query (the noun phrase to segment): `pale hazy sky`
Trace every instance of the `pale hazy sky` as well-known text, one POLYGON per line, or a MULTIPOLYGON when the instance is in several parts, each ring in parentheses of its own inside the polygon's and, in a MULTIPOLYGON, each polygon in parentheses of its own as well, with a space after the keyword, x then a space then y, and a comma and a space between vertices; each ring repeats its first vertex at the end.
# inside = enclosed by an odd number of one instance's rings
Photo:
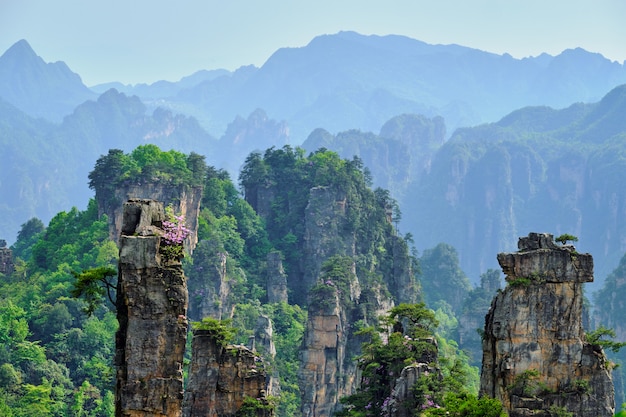
POLYGON ((581 47, 622 63, 626 58, 626 0, 388 0, 382 1, 360 0, 177 0, 0 0, 0 55, 19 39, 26 39, 38 55, 48 62, 63 61, 89 85, 112 81, 127 83, 152 82, 162 79, 175 81, 200 69, 225 68, 231 70, 250 63, 260 67, 277 48, 305 46, 314 36, 350 30, 365 34, 399 34, 434 44, 458 44, 500 54, 507 52, 516 57, 535 56, 543 52, 555 55, 568 48, 581 47))

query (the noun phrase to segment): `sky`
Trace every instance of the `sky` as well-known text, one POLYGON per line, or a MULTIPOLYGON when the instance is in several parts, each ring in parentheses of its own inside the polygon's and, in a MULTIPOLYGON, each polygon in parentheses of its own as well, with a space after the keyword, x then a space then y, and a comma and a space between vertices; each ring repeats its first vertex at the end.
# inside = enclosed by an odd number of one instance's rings
POLYGON ((368 35, 402 35, 433 44, 457 44, 499 54, 508 53, 517 58, 536 56, 544 52, 555 56, 566 49, 578 47, 600 53, 609 59, 623 63, 626 57, 626 0, 380 0, 262 0, 105 0, 0 0, 0 54, 21 39, 26 39, 37 54, 47 62, 63 61, 90 86, 115 80, 125 84, 150 83, 160 80, 176 81, 199 70, 223 68, 233 70, 243 65, 261 66, 278 48, 306 46, 315 36, 349 30, 368 35))

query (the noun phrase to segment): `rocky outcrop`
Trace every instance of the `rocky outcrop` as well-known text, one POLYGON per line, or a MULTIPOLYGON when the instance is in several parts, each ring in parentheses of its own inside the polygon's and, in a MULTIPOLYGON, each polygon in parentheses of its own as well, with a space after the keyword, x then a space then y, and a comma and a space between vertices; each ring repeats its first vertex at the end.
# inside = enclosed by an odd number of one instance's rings
POLYGON ((187 334, 187 288, 180 261, 176 259, 167 259, 161 255, 161 226, 165 217, 162 203, 150 200, 131 200, 124 204, 124 216, 120 225, 121 233, 119 240, 119 267, 117 297, 117 310, 119 329, 116 335, 116 417, 180 416, 182 412, 183 386, 183 372, 182 368, 187 334))
POLYGON ((244 404, 244 399, 252 400, 255 414, 245 414, 260 417, 269 417, 273 415, 266 398, 266 375, 261 358, 245 346, 232 345, 222 346, 217 340, 212 332, 208 330, 194 330, 192 356, 188 385, 185 395, 183 416, 188 417, 203 417, 207 416, 224 417, 235 417, 244 404))
POLYGON ((401 372, 400 377, 395 380, 394 386, 388 401, 383 408, 385 415, 392 417, 411 417, 415 415, 415 396, 413 389, 415 385, 421 377, 431 374, 438 375, 443 378, 439 369, 432 366, 427 363, 420 362, 405 367, 401 372))
POLYGON ((358 281, 353 272, 347 285, 342 286, 335 282, 327 281, 319 284, 312 289, 310 295, 308 317, 303 343, 299 376, 299 384, 301 392, 301 409, 303 417, 329 417, 340 408, 339 399, 354 392, 358 380, 357 363, 351 359, 358 350, 358 344, 352 334, 351 325, 356 304, 360 295, 358 281))
POLYGON ((150 182, 141 184, 129 183, 120 186, 115 190, 115 194, 111 201, 104 201, 105 195, 96 194, 100 215, 107 214, 109 221, 109 230, 110 238, 117 242, 124 219, 124 209, 121 203, 131 199, 151 199, 162 202, 164 206, 172 205, 174 212, 185 217, 185 225, 191 232, 185 240, 185 249, 191 253, 197 245, 198 218, 202 193, 202 187, 190 187, 186 185, 172 185, 150 182))
POLYGON ((13 254, 11 249, 3 246, 7 243, 0 239, 0 243, 4 242, 4 245, 0 244, 0 274, 9 275, 13 273, 14 269, 13 254))
POLYGON ((304 254, 302 262, 303 278, 294 288, 295 298, 304 296, 315 283, 318 278, 321 269, 322 263, 332 256, 339 255, 354 257, 356 253, 356 238, 354 233, 348 231, 346 214, 347 200, 345 193, 330 187, 321 186, 310 189, 309 203, 306 208, 305 217, 304 254))
MULTIPOLYGON (((271 319, 267 316, 263 314, 260 314, 257 320, 254 336, 254 350, 258 350, 263 358, 273 364, 275 363, 275 358, 277 353, 273 338, 274 331, 271 319)), ((276 397, 280 395, 280 381, 278 372, 275 370, 267 377, 267 391, 268 395, 276 397)))
POLYGON ((393 257, 392 272, 387 283, 389 289, 397 303, 415 303, 418 301, 419 293, 418 285, 414 277, 414 273, 411 260, 408 246, 403 238, 395 235, 391 236, 392 244, 392 253, 393 257))
POLYGON ((199 321, 206 317, 211 317, 217 319, 224 319, 231 318, 234 310, 234 304, 230 298, 232 277, 229 277, 227 268, 228 254, 220 250, 216 242, 203 240, 199 244, 193 254, 193 263, 189 271, 189 318, 194 321, 199 321))
POLYGON ((281 257, 282 257, 281 253, 277 251, 268 253, 267 258, 267 293, 268 303, 273 303, 288 302, 287 276, 284 270, 281 257))
POLYGON ((593 281, 593 260, 590 254, 578 254, 572 246, 558 246, 554 244, 552 235, 531 233, 528 237, 520 238, 517 253, 498 253, 498 261, 506 275, 507 287, 495 297, 486 318, 483 345, 483 366, 481 376, 481 394, 500 399, 511 417, 532 416, 552 416, 556 411, 569 412, 578 417, 608 417, 614 414, 614 392, 607 359, 600 346, 587 343, 582 325, 583 301, 583 283, 593 281))

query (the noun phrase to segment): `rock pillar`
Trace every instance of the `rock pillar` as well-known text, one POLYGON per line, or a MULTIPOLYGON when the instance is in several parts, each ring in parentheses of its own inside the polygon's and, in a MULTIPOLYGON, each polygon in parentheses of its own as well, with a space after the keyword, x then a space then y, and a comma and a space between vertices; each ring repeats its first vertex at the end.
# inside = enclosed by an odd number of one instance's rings
POLYGON ((519 252, 498 254, 498 260, 506 277, 507 287, 496 296, 486 317, 483 345, 483 360, 480 393, 501 400, 511 417, 562 415, 556 413, 571 413, 578 417, 611 417, 614 412, 614 391, 607 359, 600 346, 587 344, 582 325, 583 293, 582 284, 593 280, 593 260, 590 254, 578 254, 572 245, 561 246, 554 243, 552 235, 532 233, 527 237, 519 239, 519 252))
POLYGON ((269 253, 267 256, 267 291, 268 303, 273 303, 288 302, 287 276, 283 269, 281 252, 275 251, 269 253))
POLYGON ((163 204, 150 200, 129 200, 124 206, 124 214, 119 243, 120 251, 117 298, 119 329, 116 335, 116 417, 180 416, 182 412, 183 388, 183 373, 182 366, 187 334, 187 288, 180 261, 163 259, 160 253, 161 236, 161 223, 164 219, 163 204))
MULTIPOLYGON (((12 274, 14 270, 14 266, 12 250, 1 245, 0 246, 0 274, 8 275, 12 274)), ((1 243, 5 241, 0 240, 1 243)))
POLYGON ((273 410, 268 405, 266 399, 266 376, 261 358, 248 348, 234 345, 223 346, 218 343, 216 338, 210 330, 194 330, 192 359, 189 374, 188 388, 185 393, 184 417, 235 417, 242 407, 246 398, 249 402, 246 411, 258 417, 269 417, 273 415, 273 410))

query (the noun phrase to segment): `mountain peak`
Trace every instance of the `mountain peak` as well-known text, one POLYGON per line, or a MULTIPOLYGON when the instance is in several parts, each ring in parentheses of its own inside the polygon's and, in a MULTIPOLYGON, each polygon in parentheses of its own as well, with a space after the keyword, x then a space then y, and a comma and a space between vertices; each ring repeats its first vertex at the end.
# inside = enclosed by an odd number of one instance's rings
POLYGON ((8 49, 5 52, 0 58, 0 61, 9 60, 16 60, 23 61, 26 59, 32 60, 34 58, 38 58, 40 59, 30 45, 25 39, 21 39, 14 44, 8 49))
POLYGON ((36 54, 27 41, 22 39, 9 48, 0 58, 0 95, 8 102, 33 117, 43 117, 51 121, 59 121, 66 115, 70 114, 76 105, 96 95, 84 86, 79 76, 71 71, 64 62, 46 63, 41 57, 36 54))

